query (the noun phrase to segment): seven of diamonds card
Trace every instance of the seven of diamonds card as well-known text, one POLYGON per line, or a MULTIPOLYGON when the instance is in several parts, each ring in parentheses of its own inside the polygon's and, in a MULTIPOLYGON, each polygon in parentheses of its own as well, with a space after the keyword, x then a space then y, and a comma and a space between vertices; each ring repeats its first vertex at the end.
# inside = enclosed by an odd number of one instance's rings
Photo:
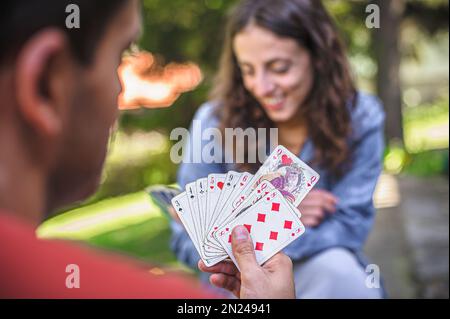
POLYGON ((218 239, 227 253, 236 264, 231 248, 231 232, 234 227, 241 225, 246 227, 253 241, 256 258, 259 264, 263 263, 290 243, 304 233, 305 229, 299 218, 299 213, 295 212, 295 208, 290 205, 279 191, 275 189, 258 201, 238 217, 218 231, 218 239))

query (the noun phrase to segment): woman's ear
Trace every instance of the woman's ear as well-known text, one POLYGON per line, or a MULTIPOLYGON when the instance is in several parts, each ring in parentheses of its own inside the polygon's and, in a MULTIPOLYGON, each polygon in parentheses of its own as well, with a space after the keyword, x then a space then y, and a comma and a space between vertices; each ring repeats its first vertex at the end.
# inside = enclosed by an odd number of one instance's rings
POLYGON ((61 131, 65 106, 61 102, 61 97, 66 89, 67 83, 61 78, 64 73, 64 63, 62 62, 69 51, 65 35, 62 31, 54 29, 44 29, 35 35, 21 48, 16 61, 14 73, 15 96, 19 113, 28 126, 31 128, 34 133, 48 137, 54 137, 61 131))

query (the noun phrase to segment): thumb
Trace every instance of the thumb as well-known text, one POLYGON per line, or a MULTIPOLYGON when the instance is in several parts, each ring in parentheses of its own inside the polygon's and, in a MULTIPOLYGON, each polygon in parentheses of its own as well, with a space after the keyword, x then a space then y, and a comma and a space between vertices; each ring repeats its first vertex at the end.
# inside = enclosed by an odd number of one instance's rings
POLYGON ((237 226, 233 229, 232 236, 232 248, 233 254, 238 264, 239 269, 243 273, 247 273, 255 269, 260 266, 257 263, 252 241, 248 231, 246 227, 242 226, 237 226))

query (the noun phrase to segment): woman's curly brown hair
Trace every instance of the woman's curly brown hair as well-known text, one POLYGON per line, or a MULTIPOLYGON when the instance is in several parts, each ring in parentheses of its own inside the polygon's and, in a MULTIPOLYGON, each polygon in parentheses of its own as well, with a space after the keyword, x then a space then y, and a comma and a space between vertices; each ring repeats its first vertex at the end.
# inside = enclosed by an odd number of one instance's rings
MULTIPOLYGON (((306 121, 308 133, 315 147, 314 163, 327 169, 336 176, 341 175, 350 157, 347 139, 351 132, 351 124, 350 109, 355 105, 356 91, 344 47, 340 40, 335 25, 320 1, 316 0, 244 0, 238 4, 230 14, 226 32, 226 36, 219 69, 211 95, 212 99, 219 102, 218 115, 221 129, 238 127, 243 128, 263 128, 276 127, 253 96, 246 90, 238 63, 232 47, 234 37, 248 25, 252 23, 271 31, 279 36, 292 38, 309 51, 313 64, 314 82, 311 90, 301 109, 300 116, 306 121)), ((251 164, 238 164, 241 169, 254 172, 260 163, 251 164)))

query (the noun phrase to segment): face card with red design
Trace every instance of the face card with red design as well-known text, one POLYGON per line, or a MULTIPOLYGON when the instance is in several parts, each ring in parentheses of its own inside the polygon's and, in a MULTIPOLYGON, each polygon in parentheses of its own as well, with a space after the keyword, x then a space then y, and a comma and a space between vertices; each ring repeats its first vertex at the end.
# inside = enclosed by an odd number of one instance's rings
POLYGON ((262 264, 275 254, 281 250, 304 233, 305 228, 298 217, 299 213, 295 212, 293 207, 289 205, 284 196, 277 190, 273 190, 235 219, 218 231, 218 239, 232 260, 237 264, 231 249, 231 232, 234 227, 238 225, 244 225, 248 229, 254 245, 256 258, 259 264, 262 264))
MULTIPOLYGON (((283 146, 279 145, 275 149, 260 168, 242 193, 242 196, 246 198, 263 180, 267 180, 271 182, 275 188, 279 190, 282 195, 296 207, 297 207, 307 194, 319 180, 319 174, 298 158, 283 146)), ((234 208, 239 203, 234 202, 234 208)))

